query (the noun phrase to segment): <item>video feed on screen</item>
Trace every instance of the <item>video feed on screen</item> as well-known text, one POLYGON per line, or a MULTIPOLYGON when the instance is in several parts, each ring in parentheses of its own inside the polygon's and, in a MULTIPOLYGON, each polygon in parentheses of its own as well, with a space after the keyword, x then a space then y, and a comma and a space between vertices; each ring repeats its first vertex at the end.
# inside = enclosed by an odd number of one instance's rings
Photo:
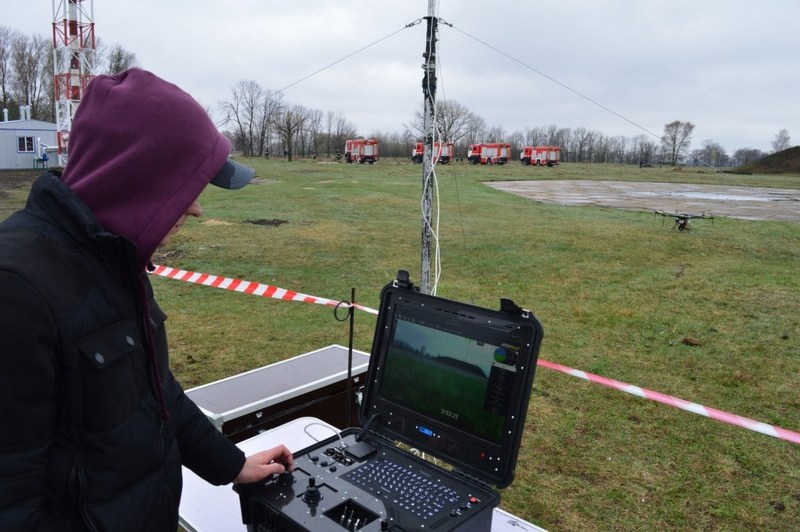
POLYGON ((427 325, 424 315, 397 312, 383 373, 380 393, 383 398, 436 421, 496 443, 501 440, 514 384, 520 353, 519 346, 508 332, 496 331, 489 335, 473 332, 467 327, 453 323, 452 331, 444 330, 440 323, 433 327, 427 325))

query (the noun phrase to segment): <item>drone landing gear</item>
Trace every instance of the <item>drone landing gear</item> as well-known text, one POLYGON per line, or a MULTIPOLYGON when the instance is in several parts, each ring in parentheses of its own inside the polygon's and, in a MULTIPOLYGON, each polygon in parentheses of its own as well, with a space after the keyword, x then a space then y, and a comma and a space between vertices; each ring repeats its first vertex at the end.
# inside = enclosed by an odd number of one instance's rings
POLYGON ((682 217, 678 217, 675 219, 675 223, 672 230, 685 231, 691 231, 691 226, 688 218, 682 217))

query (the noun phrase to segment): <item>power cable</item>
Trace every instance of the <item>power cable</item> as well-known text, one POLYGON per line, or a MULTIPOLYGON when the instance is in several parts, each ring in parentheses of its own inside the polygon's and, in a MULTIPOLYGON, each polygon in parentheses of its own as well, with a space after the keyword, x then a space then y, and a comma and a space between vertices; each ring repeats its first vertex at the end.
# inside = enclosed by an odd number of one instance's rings
MULTIPOLYGON (((456 193, 457 206, 462 238, 462 244, 466 254, 467 249, 466 238, 466 233, 464 224, 463 213, 458 180, 458 173, 454 169, 453 176, 456 193)), ((441 90, 442 96, 442 100, 446 101, 443 72, 444 70, 441 65, 441 41, 438 45, 437 70, 437 74, 438 84, 441 90)), ((454 139, 445 139, 437 128, 434 133, 440 135, 440 140, 443 146, 446 141, 451 141, 454 139)), ((437 9, 437 16, 439 23, 452 27, 452 24, 438 16, 438 6, 437 9)), ((450 153, 451 161, 455 166, 456 158, 456 153, 450 153)), ((437 283, 441 272, 441 264, 440 261, 437 270, 439 276, 436 277, 437 283)), ((437 116, 435 107, 434 119, 437 116)), ((438 233, 436 243, 438 244, 438 233)), ((456 148, 454 143, 453 149, 456 148)))
MULTIPOLYGON (((423 179, 423 191, 427 190, 430 182, 436 203, 435 209, 432 209, 430 221, 425 212, 425 197, 424 192, 420 203, 423 220, 429 230, 434 244, 433 257, 433 282, 429 290, 430 295, 436 295, 441 274, 441 249, 439 237, 439 227, 441 208, 438 180, 435 169, 438 162, 436 155, 436 142, 439 137, 440 157, 442 142, 437 122, 437 108, 436 99, 432 98, 432 121, 433 137, 431 141, 431 164, 430 169, 423 179)), ((434 76, 428 76, 424 78, 428 84, 426 88, 426 94, 434 94, 438 83, 439 69, 438 57, 441 50, 436 50, 433 60, 437 63, 434 76), (432 78, 437 81, 433 84, 432 78)), ((426 35, 426 42, 431 43, 438 40, 436 32, 436 25, 430 23, 428 26, 432 34, 426 35)), ((438 21, 439 4, 437 2, 434 15, 438 21)))

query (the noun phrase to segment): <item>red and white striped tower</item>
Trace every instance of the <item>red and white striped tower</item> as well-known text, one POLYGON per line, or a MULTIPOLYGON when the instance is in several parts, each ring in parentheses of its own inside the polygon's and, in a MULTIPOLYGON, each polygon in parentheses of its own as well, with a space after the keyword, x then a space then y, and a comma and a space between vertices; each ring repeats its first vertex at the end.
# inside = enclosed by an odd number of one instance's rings
POLYGON ((94 76, 96 45, 93 11, 93 0, 53 0, 54 93, 58 143, 59 165, 63 166, 67 163, 69 133, 71 128, 72 120, 88 84, 94 76))

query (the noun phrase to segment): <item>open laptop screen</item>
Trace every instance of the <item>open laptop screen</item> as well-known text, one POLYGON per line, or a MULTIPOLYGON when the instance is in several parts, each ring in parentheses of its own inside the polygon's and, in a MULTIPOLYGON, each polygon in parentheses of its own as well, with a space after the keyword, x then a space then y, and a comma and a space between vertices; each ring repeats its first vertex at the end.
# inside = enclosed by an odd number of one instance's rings
MULTIPOLYGON (((392 336, 386 358, 386 367, 381 384, 381 396, 413 411, 496 443, 500 442, 513 389, 521 338, 518 329, 471 327, 456 318, 443 323, 424 311, 398 307, 392 336)), ((423 426, 419 430, 428 430, 423 426)))
POLYGON ((390 302, 382 307, 372 355, 368 399, 381 429, 414 447, 433 454, 459 468, 474 469, 489 476, 494 483, 502 483, 509 471, 512 475, 525 418, 541 335, 541 327, 532 315, 516 316, 417 293, 390 292, 383 297, 390 302))

